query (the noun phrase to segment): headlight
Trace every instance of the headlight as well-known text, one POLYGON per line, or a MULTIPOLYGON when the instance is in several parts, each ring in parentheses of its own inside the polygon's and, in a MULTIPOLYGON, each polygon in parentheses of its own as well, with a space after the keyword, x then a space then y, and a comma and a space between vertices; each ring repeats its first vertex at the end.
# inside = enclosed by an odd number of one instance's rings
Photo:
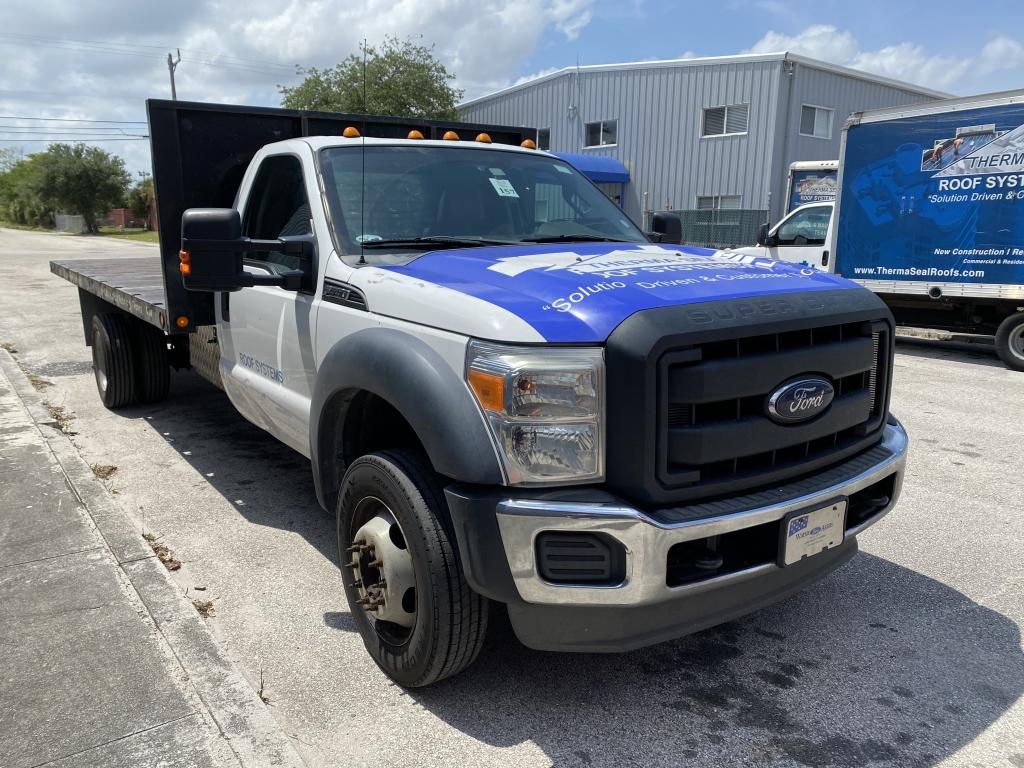
POLYGON ((510 484, 561 484, 600 481, 604 474, 604 371, 602 348, 511 347, 475 341, 470 343, 467 356, 466 379, 486 417, 493 436, 499 447, 510 484))

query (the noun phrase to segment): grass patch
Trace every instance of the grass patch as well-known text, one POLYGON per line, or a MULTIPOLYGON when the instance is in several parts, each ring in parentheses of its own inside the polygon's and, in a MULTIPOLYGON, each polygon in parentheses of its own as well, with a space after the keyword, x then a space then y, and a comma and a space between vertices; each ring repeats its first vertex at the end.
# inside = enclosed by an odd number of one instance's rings
POLYGON ((191 602, 199 614, 204 618, 210 617, 214 612, 214 605, 212 601, 206 600, 195 599, 191 602))
POLYGON ((42 391, 52 386, 52 382, 32 373, 27 373, 27 377, 33 387, 38 391, 42 391))
POLYGON ((32 225, 19 224, 7 221, 0 221, 0 227, 17 230, 27 231, 56 233, 56 230, 49 228, 32 225))
POLYGON ((44 401, 45 406, 60 430, 66 434, 72 435, 77 434, 70 429, 75 417, 63 406, 44 401))
POLYGON ((167 546, 160 542, 154 534, 150 533, 144 533, 143 537, 157 556, 161 563, 170 571, 175 571, 180 569, 182 564, 167 546))
POLYGON ((102 236, 108 236, 125 240, 158 243, 158 233, 152 230, 136 229, 120 229, 116 227, 99 227, 99 234, 102 236))
POLYGON ((118 467, 114 465, 100 464, 92 464, 90 467, 94 475, 101 480, 107 480, 117 471, 118 467))

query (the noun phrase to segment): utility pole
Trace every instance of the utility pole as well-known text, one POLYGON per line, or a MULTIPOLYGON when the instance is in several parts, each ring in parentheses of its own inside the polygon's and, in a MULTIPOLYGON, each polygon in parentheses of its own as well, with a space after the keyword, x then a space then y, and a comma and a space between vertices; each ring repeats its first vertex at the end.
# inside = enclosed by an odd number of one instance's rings
POLYGON ((167 63, 169 71, 172 96, 172 100, 176 100, 175 72, 177 65, 181 62, 180 49, 176 49, 177 55, 176 59, 173 58, 171 53, 168 53, 167 59, 167 63))

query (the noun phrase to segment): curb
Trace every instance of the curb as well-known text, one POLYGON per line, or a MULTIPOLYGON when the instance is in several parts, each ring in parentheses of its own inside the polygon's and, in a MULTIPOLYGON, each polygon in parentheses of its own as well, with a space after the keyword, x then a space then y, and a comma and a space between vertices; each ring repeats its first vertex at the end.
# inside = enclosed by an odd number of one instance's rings
POLYGON ((73 493, 79 498, 126 578, 131 584, 201 700, 242 766, 249 768, 276 766, 287 768, 305 768, 305 763, 244 676, 238 671, 214 638, 211 630, 182 593, 117 501, 96 478, 67 435, 61 431, 24 373, 7 350, 0 348, 0 367, 10 380, 16 394, 29 412, 61 468, 73 493))
POLYGON ((950 342, 958 344, 990 348, 994 346, 994 337, 986 335, 961 333, 950 331, 903 326, 897 326, 896 331, 896 338, 906 340, 928 340, 950 342))

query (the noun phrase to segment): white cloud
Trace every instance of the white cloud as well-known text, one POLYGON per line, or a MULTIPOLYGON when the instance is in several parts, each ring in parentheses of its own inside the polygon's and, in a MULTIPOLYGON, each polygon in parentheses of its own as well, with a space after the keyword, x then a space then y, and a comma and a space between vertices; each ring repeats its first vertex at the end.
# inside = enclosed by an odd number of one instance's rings
MULTIPOLYGON (((228 0, 177 0, 173 3, 148 4, 143 14, 133 0, 39 0, 34 4, 0 3, 0 115, 145 120, 144 99, 170 97, 166 53, 180 46, 183 59, 176 72, 178 99, 230 103, 276 105, 281 100, 276 85, 296 83, 294 65, 330 67, 358 49, 362 39, 374 45, 388 35, 417 37, 423 44, 434 45, 438 57, 457 77, 468 98, 512 81, 548 32, 573 41, 591 20, 593 0, 519 0, 515 3, 481 3, 470 0, 364 0, 360 4, 336 0, 251 0, 243 7, 228 0), (103 41, 103 45, 53 42, 53 38, 80 41, 103 41)), ((102 146, 123 155, 132 171, 149 168, 148 142, 110 142, 102 146)), ((24 143, 27 152, 44 149, 46 142, 24 143)), ((142 125, 126 128, 144 133, 142 125)), ((22 127, 39 123, 18 121, 22 127)))
POLYGON ((977 76, 999 74, 1009 77, 1014 69, 1024 66, 1024 45, 1004 35, 994 38, 975 54, 955 57, 931 53, 922 45, 906 42, 866 51, 849 31, 840 30, 832 25, 813 25, 794 35, 770 31, 744 52, 753 53, 789 51, 939 90, 969 92, 973 90, 992 90, 1000 78, 990 78, 984 82, 977 76))

